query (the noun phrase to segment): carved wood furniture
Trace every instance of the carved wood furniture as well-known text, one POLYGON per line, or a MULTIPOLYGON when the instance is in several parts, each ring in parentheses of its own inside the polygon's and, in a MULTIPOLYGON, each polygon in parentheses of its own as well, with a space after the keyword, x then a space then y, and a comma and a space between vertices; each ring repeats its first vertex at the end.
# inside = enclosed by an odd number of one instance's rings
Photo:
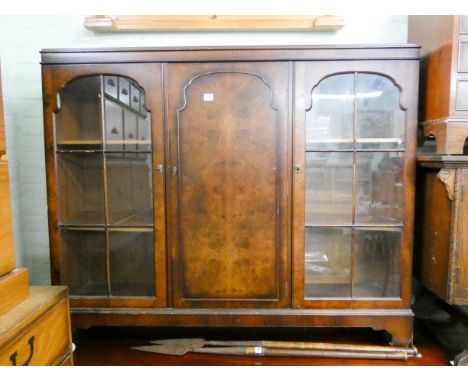
POLYGON ((429 290, 449 304, 460 305, 468 305, 468 254, 467 250, 468 208, 464 195, 468 180, 468 157, 451 155, 418 155, 419 172, 418 193, 417 238, 415 265, 416 275, 429 290))
POLYGON ((461 364, 468 362, 467 352, 468 326, 468 253, 467 249, 468 209, 465 194, 468 183, 468 157, 460 155, 421 154, 417 156, 418 169, 415 244, 415 274, 417 278, 426 289, 417 294, 415 309, 417 316, 453 357, 455 362, 461 364))
POLYGON ((2 96, 0 82, 0 224, 1 228, 0 235, 0 366, 17 365, 45 366, 50 365, 73 365, 70 325, 70 318, 67 288, 62 286, 44 287, 29 287, 28 271, 24 268, 16 268, 14 249, 9 187, 8 167, 3 120, 2 96))
POLYGON ((425 137, 435 137, 437 153, 442 154, 462 154, 465 141, 468 136, 468 15, 463 16, 409 16, 409 23, 408 42, 421 44, 421 71, 419 111, 419 118, 425 137))
POLYGON ((42 66, 52 280, 55 284, 64 283, 70 287, 73 326, 110 325, 297 327, 326 326, 370 327, 391 332, 395 345, 406 346, 412 341, 412 313, 410 309, 417 94, 419 53, 416 45, 362 46, 82 49, 42 50, 42 66))

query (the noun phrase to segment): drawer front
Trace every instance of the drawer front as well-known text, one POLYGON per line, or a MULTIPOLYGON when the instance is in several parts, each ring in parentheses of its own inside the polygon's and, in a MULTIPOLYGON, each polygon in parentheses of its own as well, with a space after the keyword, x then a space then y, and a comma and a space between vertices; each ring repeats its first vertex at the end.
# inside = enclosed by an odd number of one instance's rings
POLYGON ((27 365, 31 366, 52 365, 61 355, 70 351, 70 330, 68 308, 67 300, 63 300, 26 330, 20 333, 15 340, 4 348, 0 350, 0 366, 5 366, 10 365, 14 366, 27 365))
POLYGON ((462 41, 459 43, 459 47, 458 68, 458 72, 463 73, 464 73, 468 72, 468 41, 462 41))
POLYGON ((112 97, 116 99, 118 99, 118 77, 112 76, 105 76, 104 79, 104 89, 105 93, 112 97))
POLYGON ((464 79, 459 79, 457 83, 456 102, 456 110, 459 111, 468 111, 468 78, 462 78, 464 79))
POLYGON ((468 34, 468 15, 462 15, 464 16, 460 16, 460 34, 468 34))

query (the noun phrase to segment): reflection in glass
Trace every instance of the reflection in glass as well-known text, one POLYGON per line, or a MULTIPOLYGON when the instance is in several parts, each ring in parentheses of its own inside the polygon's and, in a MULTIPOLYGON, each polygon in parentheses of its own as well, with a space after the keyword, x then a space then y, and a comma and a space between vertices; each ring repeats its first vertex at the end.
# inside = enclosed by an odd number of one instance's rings
POLYGON ((131 108, 137 112, 141 111, 140 110, 140 91, 137 86, 136 86, 133 84, 132 83, 130 87, 131 93, 131 100, 130 102, 131 108))
POLYGON ((59 112, 54 115, 55 121, 55 125, 56 143, 57 149, 97 149, 102 148, 101 109, 100 92, 100 76, 94 76, 77 79, 67 84, 64 88, 60 90, 58 99, 60 107, 59 112))
POLYGON ((360 229, 356 228, 355 235, 356 258, 355 263, 355 270, 353 292, 353 297, 372 298, 379 298, 400 297, 400 259, 401 229, 395 228, 381 228, 370 228, 360 229))
POLYGON ((312 106, 310 111, 306 112, 306 150, 323 149, 352 148, 354 116, 354 73, 331 76, 323 80, 312 92, 312 106))
POLYGON ((400 91, 389 78, 381 75, 362 73, 358 73, 356 77, 356 148, 379 149, 396 149, 404 147, 404 140, 405 112, 400 107, 400 91))
POLYGON ((124 147, 125 151, 137 151, 137 146, 138 134, 137 127, 138 115, 131 111, 124 109, 124 147))
POLYGON ((151 132, 150 115, 148 112, 146 118, 140 117, 138 117, 138 135, 139 139, 138 144, 139 142, 138 150, 141 151, 151 151, 151 132))
POLYGON ((118 99, 118 77, 114 76, 105 76, 103 77, 104 83, 104 89, 105 95, 113 98, 114 99, 118 99))
POLYGON ((58 194, 58 218, 60 224, 105 224, 105 218, 103 180, 103 158, 101 153, 70 153, 57 153, 57 172, 58 194))
POLYGON ((400 250, 404 203, 403 175, 404 157, 405 111, 400 108, 400 89, 388 78, 382 75, 355 72, 335 75, 325 78, 312 91, 312 105, 306 116, 305 223, 305 298, 379 298, 400 297, 400 250))
POLYGON ((98 75, 76 79, 65 86, 59 93, 60 109, 54 116, 56 145, 58 212, 60 243, 63 265, 62 280, 70 286, 70 294, 78 296, 135 296, 154 296, 153 203, 152 185, 151 116, 143 107, 145 97, 144 90, 133 80, 117 76, 98 75))
POLYGON ((123 111, 122 107, 115 103, 106 99, 104 103, 105 113, 105 123, 106 145, 106 150, 118 151, 123 151, 124 136, 122 119, 122 115, 123 111))
POLYGON ((360 152, 356 154, 356 224, 401 224, 403 215, 403 202, 404 194, 402 174, 403 172, 403 153, 399 152, 360 152))
POLYGON ((153 234, 152 230, 146 230, 122 231, 111 229, 109 232, 109 250, 111 295, 116 296, 154 296, 154 267, 153 244, 153 234))
POLYGON ((351 228, 345 228, 335 227, 333 228, 306 228, 305 233, 305 262, 304 266, 305 278, 305 287, 304 298, 331 297, 340 297, 342 298, 351 297, 351 228))
POLYGON ((135 154, 114 153, 110 154, 106 154, 106 165, 108 200, 108 224, 114 225, 133 226, 141 226, 152 225, 153 220, 152 197, 152 163, 150 154, 135 154))
POLYGON ((61 243, 60 241, 63 267, 62 268, 62 279, 66 281, 71 295, 80 296, 108 296, 106 273, 106 259, 105 252, 101 249, 105 247, 106 234, 104 229, 79 228, 64 229, 60 229, 61 243))
POLYGON ((349 152, 306 152, 305 195, 305 208, 306 224, 313 225, 348 224, 352 224, 352 219, 353 159, 353 154, 349 152))
POLYGON ((119 77, 119 101, 125 105, 130 107, 130 83, 128 79, 121 77, 119 77))

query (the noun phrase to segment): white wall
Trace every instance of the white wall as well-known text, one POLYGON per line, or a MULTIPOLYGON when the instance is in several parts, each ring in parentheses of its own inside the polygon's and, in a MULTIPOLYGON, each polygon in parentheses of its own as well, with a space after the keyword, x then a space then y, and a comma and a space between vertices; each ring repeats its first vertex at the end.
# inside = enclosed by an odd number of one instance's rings
POLYGON ((243 45, 291 45, 350 43, 405 43, 407 39, 407 16, 360 16, 345 17, 345 27, 338 32, 238 33, 153 33, 97 34, 86 30, 83 26, 84 16, 0 16, 0 47, 7 146, 10 164, 11 189, 17 261, 18 265, 29 267, 32 284, 50 284, 44 153, 39 49, 48 48, 135 46, 243 45))

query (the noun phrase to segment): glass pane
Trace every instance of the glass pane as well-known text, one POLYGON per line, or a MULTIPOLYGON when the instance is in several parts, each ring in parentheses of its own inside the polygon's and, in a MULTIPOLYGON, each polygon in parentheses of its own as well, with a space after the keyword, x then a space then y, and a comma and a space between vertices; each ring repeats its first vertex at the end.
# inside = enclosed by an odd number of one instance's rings
POLYGON ((103 81, 104 79, 104 91, 106 96, 109 96, 115 99, 118 99, 118 77, 112 76, 104 76, 103 81))
POLYGON ((131 108, 138 112, 139 112, 140 108, 140 91, 137 86, 136 86, 133 84, 131 84, 131 108))
POLYGON ((59 100, 60 108, 59 112, 55 114, 55 121, 56 143, 58 149, 98 149, 102 147, 101 112, 100 89, 100 76, 94 76, 77 79, 71 82, 64 87, 59 93, 59 100))
POLYGON ((134 154, 114 153, 112 154, 106 154, 106 167, 108 199, 108 223, 114 225, 133 226, 152 225, 153 221, 152 194, 152 159, 150 154, 134 154))
POLYGON ((119 77, 119 101, 124 104, 128 106, 130 105, 130 84, 129 80, 125 78, 119 77))
POLYGON ((351 228, 306 228, 305 233, 305 279, 304 298, 330 297, 351 297, 351 228))
POLYGON ((306 113, 306 150, 325 149, 352 148, 354 117, 354 73, 331 76, 321 81, 317 87, 312 91, 312 103, 311 110, 306 113))
POLYGON ((137 131, 138 115, 128 109, 124 109, 124 135, 125 151, 137 151, 137 145, 138 133, 137 131))
POLYGON ((105 110, 105 123, 106 145, 106 150, 117 151, 122 151, 123 149, 124 138, 123 133, 123 110, 121 106, 113 102, 106 99, 104 104, 105 110))
POLYGON ((145 94, 143 90, 144 89, 140 89, 140 113, 144 116, 146 117, 147 113, 145 106, 145 94))
POLYGON ((70 229, 60 229, 62 261, 63 261, 62 274, 63 282, 69 286, 71 295, 80 296, 107 296, 106 262, 105 245, 106 235, 104 229, 70 229))
POLYGON ((402 175, 403 171, 403 153, 399 152, 361 152, 356 154, 356 224, 402 224, 404 191, 402 175))
POLYGON ((147 117, 138 117, 138 151, 151 151, 151 120, 150 113, 146 113, 147 117))
POLYGON ((305 199, 306 204, 305 209, 306 225, 327 225, 352 224, 352 195, 353 173, 353 154, 349 152, 336 153, 322 152, 316 152, 314 153, 306 153, 306 169, 305 180, 306 184, 305 199))
POLYGON ((116 296, 154 296, 155 292, 154 287, 154 274, 153 235, 153 231, 136 231, 130 232, 109 230, 110 255, 111 295, 116 296))
POLYGON ((358 73, 356 80, 356 148, 383 149, 395 149, 404 147, 405 112, 400 107, 400 91, 390 79, 381 75, 362 73, 358 73))
POLYGON ((105 220, 103 178, 103 159, 102 154, 94 153, 57 153, 58 206, 59 224, 104 224, 105 220))
POLYGON ((355 234, 355 249, 356 253, 354 283, 353 290, 353 297, 367 297, 371 298, 386 297, 400 297, 400 260, 401 230, 396 228, 384 228, 374 228, 356 229, 355 234))

